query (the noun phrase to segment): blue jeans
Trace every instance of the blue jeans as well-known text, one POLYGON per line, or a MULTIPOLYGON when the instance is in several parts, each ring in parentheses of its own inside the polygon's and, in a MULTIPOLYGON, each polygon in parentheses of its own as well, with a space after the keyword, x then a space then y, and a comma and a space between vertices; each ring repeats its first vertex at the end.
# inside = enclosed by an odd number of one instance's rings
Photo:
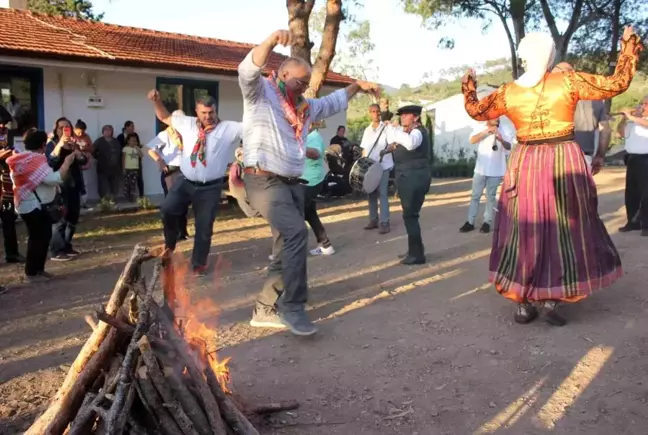
POLYGON ((388 187, 390 170, 384 170, 382 176, 378 189, 369 195, 369 216, 371 221, 380 221, 380 223, 389 223, 390 217, 388 191, 388 187), (380 219, 378 215, 378 200, 380 200, 380 219))
POLYGON ((491 225, 493 220, 493 210, 494 210, 497 198, 497 190, 504 177, 491 177, 478 174, 474 174, 472 186, 472 194, 468 214, 468 222, 473 225, 479 209, 479 204, 485 188, 486 190, 486 199, 487 199, 483 222, 491 225))

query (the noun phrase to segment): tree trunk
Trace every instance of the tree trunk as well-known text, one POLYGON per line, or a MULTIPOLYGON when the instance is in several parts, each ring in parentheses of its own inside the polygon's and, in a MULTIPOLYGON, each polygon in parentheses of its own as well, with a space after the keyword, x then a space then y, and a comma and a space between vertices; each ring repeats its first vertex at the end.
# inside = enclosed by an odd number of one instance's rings
MULTIPOLYGON (((621 12, 622 0, 614 0, 614 8, 611 21, 612 21, 611 43, 610 52, 608 58, 608 74, 610 75, 614 74, 618 58, 618 45, 621 34, 620 16, 621 12)), ((609 113, 611 107, 612 99, 607 99, 605 103, 606 108, 609 113)))
POLYGON ((505 30, 509 44, 511 56, 511 61, 512 73, 513 79, 517 79, 519 76, 519 71, 517 53, 516 51, 517 47, 507 23, 506 16, 497 14, 501 20, 505 30))
POLYGON ((294 38, 291 48, 291 56, 301 58, 307 61, 310 66, 311 62, 311 51, 314 44, 310 41, 308 24, 315 0, 287 0, 286 5, 288 10, 289 22, 289 28, 294 38))
POLYGON ((323 84, 331 63, 335 54, 337 39, 340 28, 340 24, 343 19, 342 4, 342 0, 327 0, 326 9, 326 17, 322 37, 322 41, 313 69, 309 87, 304 96, 308 98, 313 98, 317 96, 321 87, 323 84))
MULTIPOLYGON (((512 38, 509 37, 509 44, 511 48, 512 73, 514 79, 517 79, 522 73, 521 69, 518 63, 517 53, 516 51, 519 44, 525 35, 525 16, 527 1, 525 0, 510 0, 510 12, 515 40, 515 45, 512 44, 512 38)), ((503 20, 506 29, 508 28, 508 24, 503 20)), ((511 32, 507 30, 507 36, 511 32)))

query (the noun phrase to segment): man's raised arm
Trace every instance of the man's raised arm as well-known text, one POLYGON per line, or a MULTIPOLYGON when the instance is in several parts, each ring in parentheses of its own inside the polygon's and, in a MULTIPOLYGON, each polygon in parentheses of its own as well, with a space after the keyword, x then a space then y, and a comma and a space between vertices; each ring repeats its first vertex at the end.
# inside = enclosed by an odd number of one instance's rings
POLYGON ((238 68, 239 78, 239 83, 244 99, 249 101, 253 101, 260 95, 261 89, 261 72, 274 48, 279 44, 286 46, 290 45, 292 41, 292 36, 290 32, 286 30, 279 30, 274 32, 264 41, 253 49, 240 64, 238 68))
POLYGON ((377 84, 359 80, 343 89, 338 90, 322 98, 314 99, 309 101, 311 112, 311 117, 315 122, 329 117, 346 109, 348 105, 348 101, 352 98, 359 92, 370 94, 378 99, 380 91, 377 84))
POLYGON ((154 89, 148 93, 148 99, 152 101, 154 108, 156 116, 160 121, 168 126, 172 125, 171 115, 162 102, 158 91, 154 89))

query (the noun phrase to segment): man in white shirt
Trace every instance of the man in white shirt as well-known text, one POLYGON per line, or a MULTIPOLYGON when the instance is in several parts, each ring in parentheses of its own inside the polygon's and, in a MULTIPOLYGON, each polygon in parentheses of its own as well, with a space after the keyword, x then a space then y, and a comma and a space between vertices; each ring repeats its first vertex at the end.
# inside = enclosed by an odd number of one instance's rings
POLYGON ((319 99, 307 99, 302 96, 309 86, 312 69, 304 59, 290 58, 283 62, 278 71, 267 78, 262 77, 262 70, 276 45, 290 46, 293 36, 289 31, 279 29, 249 53, 239 66, 239 84, 243 94, 244 106, 243 122, 244 180, 248 198, 252 207, 269 221, 275 241, 272 261, 268 269, 268 278, 257 300, 256 307, 250 324, 255 327, 280 328, 286 326, 296 335, 310 335, 318 331, 304 310, 308 298, 307 284, 307 242, 308 234, 304 220, 304 192, 302 176, 306 152, 306 138, 311 123, 331 116, 346 109, 348 100, 359 91, 377 93, 377 85, 361 81, 319 99))
POLYGON ((625 137, 625 149, 627 153, 627 165, 625 195, 625 202, 627 218, 627 224, 619 229, 620 232, 627 232, 641 229, 641 236, 648 236, 648 96, 646 96, 640 105, 633 111, 627 110, 623 112, 624 118, 618 126, 618 133, 625 137), (634 219, 638 214, 638 219, 634 219))
POLYGON ((157 90, 151 90, 148 96, 153 103, 156 115, 160 121, 176 130, 182 138, 182 151, 179 163, 181 175, 179 181, 173 184, 161 208, 164 223, 165 245, 170 251, 175 249, 179 232, 177 219, 185 213, 190 203, 194 211, 195 221, 195 232, 192 259, 193 273, 199 276, 205 275, 207 270, 207 260, 210 250, 213 225, 217 212, 228 165, 234 160, 235 149, 240 142, 242 131, 242 124, 238 122, 219 120, 216 111, 216 102, 212 96, 203 97, 196 102, 195 111, 198 117, 192 117, 179 114, 171 116, 161 101, 157 90))
POLYGON ((487 201, 480 233, 490 233, 497 196, 497 190, 506 172, 506 153, 510 151, 512 138, 501 128, 499 119, 488 121, 485 129, 471 136, 469 140, 471 144, 478 144, 477 157, 472 184, 472 194, 468 212, 468 220, 459 230, 463 233, 475 230, 474 224, 479 208, 479 204, 485 188, 487 201))
POLYGON ((370 230, 379 228, 379 234, 386 234, 390 232, 390 217, 388 191, 389 175, 394 165, 392 153, 384 154, 381 161, 380 152, 386 149, 388 145, 387 138, 387 134, 385 130, 386 125, 381 120, 381 110, 379 104, 372 104, 369 108, 369 115, 372 122, 364 131, 360 146, 363 150, 363 156, 367 157, 376 162, 380 162, 383 170, 382 177, 378 189, 370 194, 368 199, 369 203, 369 224, 365 226, 365 230, 370 230), (380 215, 378 209, 378 201, 380 201, 380 215))
MULTIPOLYGON (((173 128, 169 126, 146 145, 148 149, 148 154, 157 164, 159 168, 161 177, 161 184, 166 198, 172 185, 180 179, 180 164, 182 156, 182 138, 173 128)), ((188 236, 187 225, 187 219, 188 207, 187 212, 178 218, 179 220, 178 224, 179 232, 178 240, 187 240, 188 236)), ((181 110, 177 110, 172 113, 172 116, 183 116, 186 114, 181 110)))

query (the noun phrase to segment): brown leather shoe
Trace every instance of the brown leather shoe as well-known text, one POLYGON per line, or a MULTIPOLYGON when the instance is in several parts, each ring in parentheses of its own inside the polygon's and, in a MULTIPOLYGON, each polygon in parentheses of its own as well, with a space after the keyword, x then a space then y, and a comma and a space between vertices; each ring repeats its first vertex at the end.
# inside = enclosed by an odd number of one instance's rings
POLYGON ((364 228, 366 230, 371 230, 379 228, 378 221, 371 220, 364 228))
POLYGON ((386 234, 390 232, 390 224, 388 223, 381 223, 380 226, 379 230, 379 234, 386 234))

